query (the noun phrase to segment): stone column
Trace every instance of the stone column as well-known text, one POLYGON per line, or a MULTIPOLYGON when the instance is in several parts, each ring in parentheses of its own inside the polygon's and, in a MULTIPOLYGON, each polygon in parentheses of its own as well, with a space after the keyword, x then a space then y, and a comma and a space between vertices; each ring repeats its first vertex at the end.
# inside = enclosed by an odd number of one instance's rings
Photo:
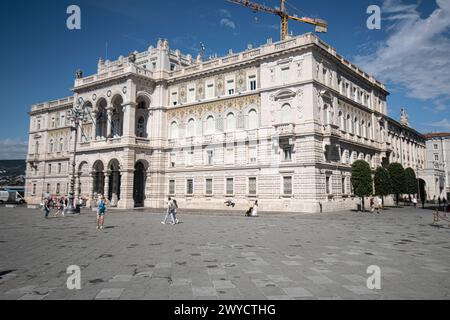
POLYGON ((112 122, 113 106, 112 108, 111 106, 107 108, 107 119, 106 123, 107 127, 106 134, 106 138, 111 137, 112 137, 112 122))
POLYGON ((104 184, 104 195, 107 199, 109 195, 109 185, 111 172, 109 171, 107 171, 105 175, 104 184))
POLYGON ((121 182, 121 198, 118 203, 118 208, 123 209, 133 209, 134 207, 133 188, 134 190, 134 169, 126 169, 121 171, 122 175, 121 182))
POLYGON ((89 197, 87 202, 87 206, 92 208, 93 207, 95 206, 95 201, 93 201, 94 197, 94 183, 95 183, 94 179, 94 174, 92 171, 89 175, 88 191, 89 197))
POLYGON ((125 139, 125 141, 129 141, 133 138, 135 137, 136 113, 136 103, 132 102, 128 102, 123 105, 124 110, 123 115, 123 136, 125 139))
POLYGON ((111 205, 115 207, 118 205, 118 200, 119 202, 118 196, 119 190, 119 186, 120 172, 118 171, 114 171, 112 174, 113 183, 112 184, 112 194, 111 205))

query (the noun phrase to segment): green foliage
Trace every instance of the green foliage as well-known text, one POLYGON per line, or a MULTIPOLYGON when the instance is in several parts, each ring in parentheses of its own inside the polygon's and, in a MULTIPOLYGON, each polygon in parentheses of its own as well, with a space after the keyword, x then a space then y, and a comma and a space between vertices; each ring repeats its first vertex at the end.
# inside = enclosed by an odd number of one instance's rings
POLYGON ((418 183, 415 172, 414 171, 412 168, 407 168, 405 171, 405 193, 408 194, 416 194, 417 192, 418 183))
POLYGON ((376 171, 375 173, 374 180, 375 191, 375 195, 382 196, 387 196, 391 194, 392 192, 392 186, 391 181, 388 170, 382 167, 379 167, 376 171))
POLYGON ((373 184, 370 166, 368 163, 362 160, 357 160, 352 166, 352 182, 354 190, 354 194, 359 197, 362 198, 366 196, 370 196, 373 191, 373 184))
POLYGON ((406 191, 405 188, 405 173, 404 169, 402 165, 398 163, 393 163, 389 165, 388 170, 391 181, 392 188, 391 192, 396 195, 402 194, 406 191))

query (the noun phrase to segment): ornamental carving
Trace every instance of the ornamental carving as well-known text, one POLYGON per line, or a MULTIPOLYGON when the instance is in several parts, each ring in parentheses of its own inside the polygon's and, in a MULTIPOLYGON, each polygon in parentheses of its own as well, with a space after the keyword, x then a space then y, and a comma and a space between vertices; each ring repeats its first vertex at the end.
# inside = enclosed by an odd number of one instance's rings
POLYGON ((229 109, 233 109, 237 110, 241 112, 246 108, 252 105, 260 105, 260 95, 252 95, 254 96, 239 97, 225 101, 220 101, 196 105, 180 109, 174 109, 167 112, 168 119, 182 119, 193 116, 197 118, 202 118, 208 113, 214 113, 219 114, 229 109))

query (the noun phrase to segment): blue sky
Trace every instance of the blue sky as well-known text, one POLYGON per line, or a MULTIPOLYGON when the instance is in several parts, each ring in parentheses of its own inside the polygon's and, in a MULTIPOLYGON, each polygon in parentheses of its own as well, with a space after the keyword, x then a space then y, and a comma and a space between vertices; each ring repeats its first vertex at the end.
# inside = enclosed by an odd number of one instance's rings
MULTIPOLYGON (((51 0, 4 0, 0 13, 1 41, 0 61, 2 73, 0 79, 2 91, 0 126, 0 159, 25 158, 28 126, 28 112, 32 104, 70 95, 76 69, 81 68, 86 75, 95 73, 98 59, 106 56, 106 43, 108 43, 108 59, 114 59, 135 50, 142 51, 155 44, 158 38, 168 38, 171 48, 196 55, 200 41, 206 45, 206 55, 225 55, 231 47, 235 52, 244 50, 249 42, 256 46, 262 44, 270 37, 277 41, 279 37, 279 17, 262 13, 256 14, 250 10, 221 0, 150 1, 146 0, 83 0, 79 1, 51 0), (79 5, 82 13, 82 31, 71 31, 66 28, 66 8, 73 3, 79 5)), ((398 118, 400 107, 406 107, 413 127, 422 132, 441 131, 450 131, 450 0, 287 0, 290 13, 326 19, 330 23, 329 33, 318 35, 338 50, 341 54, 386 83, 391 94, 389 98, 389 112, 392 117, 398 118), (367 7, 374 3, 382 8, 382 30, 370 30, 366 28, 367 7)), ((313 31, 312 26, 291 22, 290 29, 295 35, 313 31)), ((270 6, 279 6, 280 0, 255 0, 270 6)))

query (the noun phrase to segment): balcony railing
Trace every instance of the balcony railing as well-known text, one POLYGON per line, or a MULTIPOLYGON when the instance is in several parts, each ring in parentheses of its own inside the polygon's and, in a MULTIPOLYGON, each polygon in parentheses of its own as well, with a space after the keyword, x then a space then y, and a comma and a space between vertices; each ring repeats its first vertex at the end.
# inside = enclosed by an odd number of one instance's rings
POLYGON ((294 135, 295 133, 295 125, 291 123, 287 123, 289 124, 281 124, 275 125, 276 132, 281 136, 285 136, 294 135))

